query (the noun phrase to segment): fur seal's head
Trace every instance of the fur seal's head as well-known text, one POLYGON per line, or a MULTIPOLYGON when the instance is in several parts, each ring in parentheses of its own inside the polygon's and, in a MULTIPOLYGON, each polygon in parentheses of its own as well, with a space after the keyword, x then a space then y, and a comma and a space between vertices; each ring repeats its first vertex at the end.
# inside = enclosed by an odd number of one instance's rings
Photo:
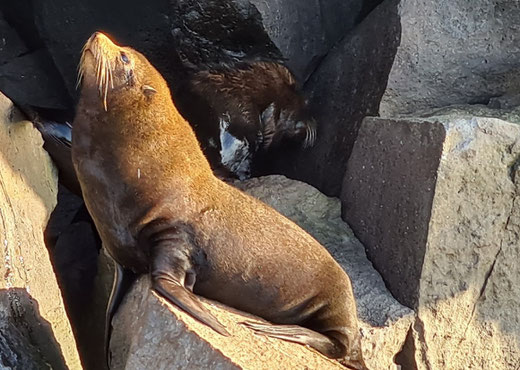
POLYGON ((267 79, 271 79, 272 93, 274 93, 273 100, 261 113, 260 119, 263 126, 264 134, 264 147, 279 143, 283 139, 291 139, 296 141, 303 142, 303 147, 310 147, 314 145, 316 138, 316 123, 309 111, 307 102, 303 97, 301 91, 295 78, 288 68, 279 63, 269 62, 257 62, 253 67, 263 69, 267 79))
POLYGON ((287 138, 302 143, 305 148, 313 145, 316 139, 316 123, 309 112, 308 106, 294 77, 290 70, 281 63, 270 61, 244 61, 232 65, 224 64, 216 65, 207 70, 196 72, 191 81, 191 89, 211 106, 220 118, 229 116, 229 131, 238 137, 248 137, 253 131, 258 130, 259 142, 253 146, 256 150, 261 148, 267 150, 280 144, 287 138))
POLYGON ((266 149, 272 146, 276 145, 284 139, 288 139, 303 142, 303 148, 310 147, 314 145, 316 138, 316 121, 307 112, 306 104, 300 96, 294 96, 295 100, 291 106, 278 106, 276 102, 272 102, 261 114, 260 119, 263 126, 263 139, 264 137, 263 147, 266 149))
POLYGON ((82 94, 93 98, 98 97, 101 104, 105 111, 112 105, 118 105, 118 99, 123 99, 126 105, 143 101, 150 98, 160 90, 168 89, 166 83, 162 77, 140 52, 128 47, 121 47, 112 42, 109 37, 100 32, 95 32, 84 45, 78 69, 78 86, 82 86, 82 94))

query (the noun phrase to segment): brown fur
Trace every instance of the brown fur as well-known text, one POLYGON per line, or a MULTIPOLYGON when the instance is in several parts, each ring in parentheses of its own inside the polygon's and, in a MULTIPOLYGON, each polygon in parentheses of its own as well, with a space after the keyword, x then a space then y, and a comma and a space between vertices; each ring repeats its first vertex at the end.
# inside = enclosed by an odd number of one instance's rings
POLYGON ((308 108, 294 77, 287 67, 277 62, 257 61, 239 63, 232 66, 220 65, 210 70, 197 72, 191 82, 195 92, 206 100, 216 111, 218 115, 227 114, 231 116, 231 122, 242 126, 247 132, 246 136, 252 143, 257 133, 261 132, 263 137, 260 148, 267 150, 273 143, 277 146, 283 138, 290 138, 304 141, 304 146, 312 146, 315 140, 316 130, 316 123, 309 113, 308 108), (274 106, 273 116, 263 120, 259 119, 272 103, 274 106), (302 125, 301 129, 294 127, 299 121, 302 125))
MULTIPOLYGON (((165 272, 150 266, 160 265, 167 270, 175 267, 169 262, 185 258, 190 253, 189 261, 196 274, 195 286, 186 269, 179 282, 197 294, 254 314, 278 324, 301 324, 313 330, 306 332, 312 343, 323 337, 329 347, 334 343, 335 349, 327 354, 332 357, 342 357, 352 366, 363 369, 355 303, 349 278, 324 248, 301 228, 266 205, 217 179, 212 173, 189 125, 181 116, 173 103, 166 82, 142 55, 131 49, 118 47, 100 33, 93 35, 87 43, 82 60, 82 91, 73 128, 73 159, 86 203, 107 250, 118 263, 138 273, 150 272, 155 283, 165 272), (113 80, 107 92, 105 106, 103 79, 96 78, 96 65, 107 65, 113 80), (90 48, 97 49, 107 61, 101 63, 90 48), (171 242, 166 251, 158 251, 156 244, 171 242), (121 51, 131 60, 128 65, 121 62, 121 51)), ((198 309, 190 295, 186 307, 198 309)))

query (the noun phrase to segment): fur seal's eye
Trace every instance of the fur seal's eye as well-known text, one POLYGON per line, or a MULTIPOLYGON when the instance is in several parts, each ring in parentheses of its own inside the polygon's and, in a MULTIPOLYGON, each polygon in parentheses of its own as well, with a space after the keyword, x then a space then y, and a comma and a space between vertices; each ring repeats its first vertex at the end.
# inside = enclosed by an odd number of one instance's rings
POLYGON ((125 53, 123 52, 121 52, 121 56, 120 56, 123 63, 127 64, 129 63, 129 59, 125 53))

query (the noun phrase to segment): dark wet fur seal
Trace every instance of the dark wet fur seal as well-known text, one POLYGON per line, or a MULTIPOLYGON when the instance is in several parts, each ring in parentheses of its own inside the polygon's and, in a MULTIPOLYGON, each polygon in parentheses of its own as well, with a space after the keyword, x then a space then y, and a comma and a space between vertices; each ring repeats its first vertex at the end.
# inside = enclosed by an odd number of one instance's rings
MULTIPOLYGON (((228 335, 226 328, 200 303, 197 294, 261 317, 276 324, 245 323, 257 333, 311 346, 328 357, 340 359, 344 364, 356 369, 364 369, 355 303, 349 278, 324 247, 298 226, 263 203, 226 184, 214 176, 190 126, 180 115, 172 101, 167 84, 157 70, 137 51, 115 45, 104 34, 96 33, 85 44, 80 67, 82 82, 81 94, 73 127, 73 160, 85 201, 107 250, 120 267, 119 272, 150 273, 153 289, 174 304, 223 335, 228 335)), ((109 320, 117 307, 122 292, 118 283, 110 302, 109 320)), ((125 280, 119 275, 117 282, 125 280)))
POLYGON ((263 167, 260 162, 265 153, 287 142, 299 142, 305 147, 313 146, 316 138, 316 124, 309 111, 305 100, 292 73, 281 63, 273 61, 244 61, 231 64, 217 64, 203 71, 199 71, 189 77, 179 93, 183 101, 182 112, 194 127, 203 149, 214 170, 223 169, 239 179, 245 179, 254 174, 257 167, 263 167))

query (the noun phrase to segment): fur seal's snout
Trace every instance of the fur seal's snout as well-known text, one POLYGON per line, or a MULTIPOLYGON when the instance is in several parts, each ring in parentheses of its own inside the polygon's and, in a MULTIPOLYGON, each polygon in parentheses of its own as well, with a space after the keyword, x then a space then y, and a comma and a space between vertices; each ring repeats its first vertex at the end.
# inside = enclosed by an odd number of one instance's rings
POLYGON ((127 55, 127 48, 118 46, 107 36, 100 32, 95 32, 87 41, 83 48, 78 70, 77 86, 84 85, 88 85, 92 88, 97 89, 98 94, 102 99, 104 110, 108 110, 107 100, 109 92, 115 89, 133 83, 133 70, 135 66, 135 62, 127 55))

